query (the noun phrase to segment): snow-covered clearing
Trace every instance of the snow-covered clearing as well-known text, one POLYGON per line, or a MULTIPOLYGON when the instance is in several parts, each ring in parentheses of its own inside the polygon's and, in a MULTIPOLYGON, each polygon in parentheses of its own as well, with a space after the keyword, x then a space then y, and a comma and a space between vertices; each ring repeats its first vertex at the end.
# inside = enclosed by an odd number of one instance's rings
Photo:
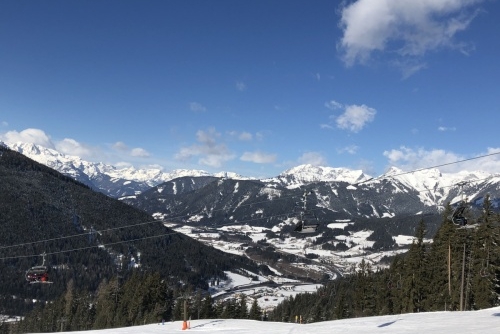
POLYGON ((417 333, 447 333, 460 334, 483 333, 498 333, 500 326, 500 307, 477 311, 418 313, 360 318, 321 322, 309 324, 283 323, 263 321, 228 319, 212 319, 189 321, 190 329, 182 330, 182 322, 178 321, 161 324, 153 324, 142 326, 93 331, 70 332, 74 334, 131 334, 142 333, 146 334, 167 333, 216 333, 221 334, 225 333, 238 334, 262 333, 285 334, 297 333, 306 334, 355 333, 384 334, 417 333))

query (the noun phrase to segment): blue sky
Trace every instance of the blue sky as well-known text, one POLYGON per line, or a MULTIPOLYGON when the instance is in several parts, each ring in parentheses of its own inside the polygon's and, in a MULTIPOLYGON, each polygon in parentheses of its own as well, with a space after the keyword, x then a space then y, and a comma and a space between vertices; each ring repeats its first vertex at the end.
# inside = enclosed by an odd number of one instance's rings
MULTIPOLYGON (((500 0, 361 0, 353 1, 259 0, 83 1, 41 1, 5 0, 0 3, 0 140, 34 142, 92 161, 100 161, 120 166, 200 169, 211 172, 230 171, 247 176, 270 177, 299 164, 309 163, 324 166, 362 169, 370 175, 380 175, 391 165, 410 170, 476 157, 500 151, 497 138, 500 116, 500 0)), ((445 171, 482 169, 491 172, 499 172, 500 156, 486 158, 449 166, 445 171)))

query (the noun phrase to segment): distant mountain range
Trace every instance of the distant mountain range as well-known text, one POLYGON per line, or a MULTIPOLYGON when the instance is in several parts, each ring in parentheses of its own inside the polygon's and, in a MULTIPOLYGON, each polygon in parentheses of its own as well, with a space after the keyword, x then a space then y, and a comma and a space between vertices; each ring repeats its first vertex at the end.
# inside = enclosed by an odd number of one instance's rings
MULTIPOLYGON (((361 170, 353 170, 345 168, 337 168, 306 165, 302 165, 289 169, 274 177, 258 180, 229 172, 223 172, 212 174, 202 170, 193 170, 179 169, 166 172, 159 169, 137 169, 132 167, 120 169, 114 166, 86 161, 76 156, 69 156, 52 149, 43 147, 35 144, 19 142, 15 143, 4 143, 7 147, 79 181, 94 189, 114 198, 124 198, 138 195, 147 190, 178 178, 187 177, 212 177, 237 180, 258 181, 270 188, 281 188, 292 189, 315 183, 323 183, 327 185, 346 183, 345 187, 352 191, 366 192, 371 189, 378 189, 377 193, 406 194, 408 199, 412 198, 421 204, 421 209, 430 208, 440 210, 447 202, 456 203, 464 197, 478 205, 485 194, 490 194, 494 201, 494 205, 498 206, 497 198, 500 198, 500 174, 491 174, 479 171, 470 172, 466 171, 455 173, 443 173, 436 169, 428 169, 410 173, 406 173, 394 167, 381 176, 375 177, 366 174, 361 170)), ((379 215, 390 214, 390 212, 379 212, 379 215)), ((332 191, 339 186, 332 185, 332 191)))
MULTIPOLYGON (((320 226, 311 241, 316 248, 333 247, 340 242, 339 237, 366 231, 375 243, 373 248, 364 251, 381 254, 396 247, 394 238, 398 236, 413 236, 420 220, 424 220, 428 237, 432 238, 442 221, 442 213, 448 203, 454 205, 466 198, 471 205, 467 217, 477 217, 485 196, 489 194, 494 208, 498 209, 500 202, 500 174, 464 171, 457 173, 442 173, 437 168, 408 172, 395 168, 377 177, 373 177, 360 170, 304 165, 296 166, 274 177, 263 179, 255 179, 228 172, 213 174, 199 170, 176 170, 169 172, 151 169, 118 168, 104 164, 85 161, 78 157, 64 155, 54 150, 27 143, 4 144, 11 149, 83 183, 91 188, 139 209, 153 217, 167 220, 173 228, 188 225, 202 235, 206 233, 253 246, 264 236, 269 243, 262 244, 263 249, 268 245, 292 238, 306 238, 312 235, 298 235, 292 231, 297 223, 303 194, 308 194, 307 209, 314 213, 320 226), (245 229, 237 233, 238 226, 248 225, 252 227, 251 232, 245 229)), ((343 248, 359 247, 356 243, 345 242, 343 248)))

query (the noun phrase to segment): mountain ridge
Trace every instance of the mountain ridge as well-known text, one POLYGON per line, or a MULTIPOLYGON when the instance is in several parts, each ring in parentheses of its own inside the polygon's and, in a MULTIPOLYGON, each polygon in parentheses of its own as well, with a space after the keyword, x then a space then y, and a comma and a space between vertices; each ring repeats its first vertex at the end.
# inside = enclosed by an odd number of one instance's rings
POLYGON ((348 168, 317 166, 305 164, 288 169, 274 177, 258 179, 243 176, 230 172, 211 173, 201 170, 176 169, 169 172, 165 172, 159 169, 137 169, 133 167, 119 168, 99 162, 95 163, 86 161, 76 156, 65 155, 53 149, 47 148, 37 144, 17 142, 18 143, 4 143, 4 145, 36 161, 56 170, 114 198, 123 198, 137 195, 151 188, 178 178, 187 177, 217 177, 223 179, 248 180, 260 181, 271 187, 299 188, 309 184, 320 182, 327 183, 344 182, 350 184, 350 188, 380 187, 386 179, 397 186, 395 191, 413 192, 424 205, 442 208, 446 202, 456 203, 464 197, 471 199, 478 194, 487 191, 497 192, 500 188, 500 174, 492 174, 480 171, 462 171, 455 173, 443 173, 437 168, 422 169, 410 172, 406 172, 396 167, 391 167, 385 174, 375 177, 366 174, 361 170, 352 170, 348 168), (466 182, 466 186, 459 186, 462 182, 466 182))

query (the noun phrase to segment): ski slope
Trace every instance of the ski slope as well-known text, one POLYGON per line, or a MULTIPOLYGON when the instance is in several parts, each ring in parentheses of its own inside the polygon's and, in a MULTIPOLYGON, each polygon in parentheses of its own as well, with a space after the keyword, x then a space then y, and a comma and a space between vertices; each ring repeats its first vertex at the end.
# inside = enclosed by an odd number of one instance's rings
POLYGON ((248 320, 220 319, 195 320, 190 322, 190 329, 182 330, 182 322, 178 321, 161 324, 154 324, 132 327, 105 330, 70 332, 74 334, 133 334, 142 333, 146 334, 167 333, 215 333, 222 334, 226 333, 237 334, 265 333, 280 334, 298 333, 305 334, 357 333, 381 334, 386 333, 451 333, 455 334, 464 333, 500 333, 500 307, 477 311, 457 312, 445 312, 419 313, 360 318, 321 322, 309 324, 284 323, 248 320))

